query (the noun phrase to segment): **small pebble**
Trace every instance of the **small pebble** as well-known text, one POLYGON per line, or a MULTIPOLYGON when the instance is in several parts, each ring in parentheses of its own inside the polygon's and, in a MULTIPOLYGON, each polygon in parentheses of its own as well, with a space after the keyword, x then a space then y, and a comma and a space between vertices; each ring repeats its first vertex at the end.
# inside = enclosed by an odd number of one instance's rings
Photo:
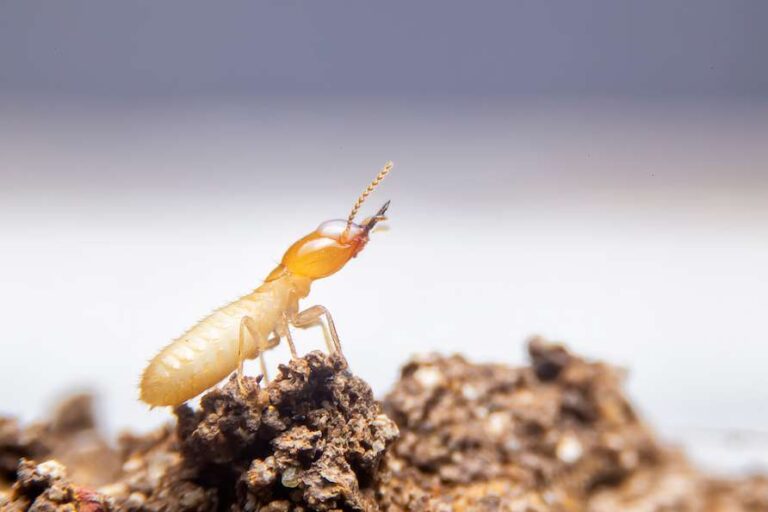
POLYGON ((502 434, 506 432, 510 424, 510 419, 508 413, 502 412, 494 412, 488 416, 487 423, 487 429, 490 434, 497 436, 502 434))
POLYGON ((558 459, 567 464, 572 464, 578 461, 583 456, 583 448, 581 442, 574 436, 566 434, 559 441, 556 448, 556 452, 558 459))
POLYGON ((423 388, 430 390, 434 388, 443 381, 443 377, 440 371, 433 367, 429 366, 424 366, 419 368, 415 371, 413 376, 423 388))
POLYGON ((461 389, 463 397, 469 401, 475 401, 480 397, 480 393, 478 389, 474 386, 470 384, 465 384, 461 389))
POLYGON ((281 478, 281 482, 284 487, 291 488, 296 488, 300 482, 298 469, 294 467, 288 467, 283 473, 281 478))

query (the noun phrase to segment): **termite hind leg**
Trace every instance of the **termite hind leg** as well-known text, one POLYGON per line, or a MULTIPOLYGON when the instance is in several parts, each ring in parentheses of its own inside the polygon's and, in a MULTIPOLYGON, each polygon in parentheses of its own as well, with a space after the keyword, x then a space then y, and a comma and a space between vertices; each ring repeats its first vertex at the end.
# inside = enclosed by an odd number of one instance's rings
MULTIPOLYGON (((311 326, 321 321, 321 317, 325 316, 328 329, 327 334, 330 335, 331 341, 329 344, 329 350, 333 347, 333 351, 344 357, 341 347, 337 330, 331 315, 326 307, 319 305, 315 305, 304 310, 295 315, 291 323, 298 328, 303 328, 311 326)), ((324 334, 326 333, 324 328, 324 334)))
POLYGON ((244 396, 248 394, 248 390, 244 380, 243 369, 244 362, 246 358, 245 355, 245 340, 246 332, 250 332, 253 337, 253 333, 249 328, 249 322, 253 322, 251 318, 246 316, 241 319, 239 330, 239 336, 237 350, 237 364, 236 379, 240 393, 244 396))

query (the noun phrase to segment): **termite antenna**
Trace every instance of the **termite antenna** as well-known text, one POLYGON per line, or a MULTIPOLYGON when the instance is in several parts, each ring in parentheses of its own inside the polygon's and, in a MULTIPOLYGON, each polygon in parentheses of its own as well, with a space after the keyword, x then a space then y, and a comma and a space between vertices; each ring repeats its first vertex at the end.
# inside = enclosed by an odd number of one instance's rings
POLYGON ((393 167, 393 161, 388 161, 373 180, 358 198, 351 211, 347 220, 347 226, 345 231, 345 235, 350 228, 358 211, 367 198, 371 193, 389 173, 393 167))

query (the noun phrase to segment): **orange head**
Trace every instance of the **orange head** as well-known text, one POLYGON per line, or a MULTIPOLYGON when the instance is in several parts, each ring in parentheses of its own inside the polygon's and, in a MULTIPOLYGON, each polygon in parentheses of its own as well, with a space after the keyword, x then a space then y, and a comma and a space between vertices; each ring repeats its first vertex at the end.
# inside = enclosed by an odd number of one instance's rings
POLYGON ((369 240, 369 235, 377 223, 386 219, 385 215, 390 203, 386 202, 375 215, 366 219, 360 224, 354 223, 354 217, 362 204, 370 193, 389 172, 393 166, 390 161, 381 171, 360 197, 353 208, 348 220, 333 220, 322 223, 316 230, 294 243, 285 253, 279 266, 267 277, 267 281, 275 280, 286 272, 314 280, 329 276, 337 272, 363 249, 369 240))

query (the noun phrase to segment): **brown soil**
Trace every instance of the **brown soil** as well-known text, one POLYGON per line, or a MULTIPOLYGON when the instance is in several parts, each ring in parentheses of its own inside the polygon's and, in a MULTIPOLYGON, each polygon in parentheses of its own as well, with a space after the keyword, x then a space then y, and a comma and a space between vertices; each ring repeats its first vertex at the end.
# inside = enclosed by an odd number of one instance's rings
POLYGON ((249 391, 241 394, 234 380, 205 394, 197 411, 185 405, 176 409, 177 424, 143 436, 122 435, 114 449, 96 432, 89 397, 77 396, 62 404, 49 422, 22 427, 12 418, 0 419, 0 511, 262 511, 515 511, 643 511, 700 511, 705 512, 768 511, 768 478, 758 476, 741 480, 715 480, 692 469, 683 456, 661 445, 635 412, 621 391, 622 373, 608 365, 575 357, 561 346, 534 340, 529 346, 532 365, 515 369, 497 364, 475 365, 458 356, 414 359, 403 368, 401 377, 382 404, 375 401, 368 384, 348 371, 343 359, 315 352, 282 367, 271 385, 260 388, 258 379, 248 379, 249 391))

